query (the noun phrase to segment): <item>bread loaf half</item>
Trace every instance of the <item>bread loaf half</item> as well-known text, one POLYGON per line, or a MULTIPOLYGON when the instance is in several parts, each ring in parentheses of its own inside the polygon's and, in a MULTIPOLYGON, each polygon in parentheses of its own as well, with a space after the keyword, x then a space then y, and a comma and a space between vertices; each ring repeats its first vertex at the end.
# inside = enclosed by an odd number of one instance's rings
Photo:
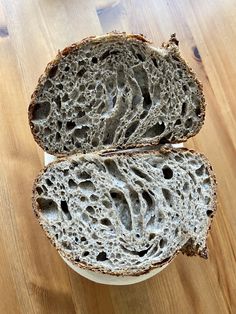
POLYGON ((185 149, 171 149, 165 146, 158 151, 119 153, 95 153, 75 155, 52 163, 43 170, 35 181, 33 193, 33 207, 40 223, 47 235, 63 257, 78 267, 92 270, 112 275, 122 275, 137 276, 148 272, 153 269, 168 264, 180 251, 189 255, 199 255, 206 258, 207 254, 206 240, 211 221, 215 211, 216 201, 216 188, 215 179, 211 167, 205 157, 195 152, 185 149))
POLYGON ((29 108, 29 121, 33 135, 38 144, 48 153, 59 156, 64 156, 79 152, 88 152, 118 148, 137 147, 157 144, 181 142, 194 135, 199 131, 203 123, 205 112, 205 102, 201 85, 192 70, 181 57, 178 48, 178 42, 173 34, 168 43, 164 44, 159 48, 153 47, 142 35, 130 35, 123 33, 112 33, 107 35, 98 37, 90 37, 61 51, 53 61, 49 63, 44 73, 40 78, 29 108))

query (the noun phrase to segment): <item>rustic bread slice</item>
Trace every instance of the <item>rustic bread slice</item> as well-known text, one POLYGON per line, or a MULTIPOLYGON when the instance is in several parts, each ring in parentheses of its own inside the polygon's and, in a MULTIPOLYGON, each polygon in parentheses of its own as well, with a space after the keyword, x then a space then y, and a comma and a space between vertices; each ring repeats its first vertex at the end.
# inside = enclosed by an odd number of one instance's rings
POLYGON ((41 77, 32 98, 29 110, 29 120, 32 132, 37 143, 47 152, 59 156, 68 155, 79 152, 87 152, 118 147, 126 148, 144 146, 153 144, 181 142, 194 135, 199 131, 203 123, 205 112, 205 102, 201 85, 192 71, 186 63, 180 56, 175 36, 173 35, 168 43, 159 48, 152 47, 146 39, 139 35, 132 35, 112 33, 104 36, 87 38, 80 43, 72 45, 58 54, 55 60, 50 63, 41 77))
POLYGON ((216 200, 215 195, 216 191, 215 180, 211 167, 203 155, 194 152, 186 149, 169 149, 165 147, 158 152, 151 151, 136 153, 115 153, 76 155, 52 163, 43 170, 35 181, 33 196, 33 207, 41 225, 62 256, 81 268, 100 271, 112 275, 139 275, 170 262, 176 254, 180 251, 189 255, 198 255, 207 258, 206 242, 208 230, 215 210, 216 200))

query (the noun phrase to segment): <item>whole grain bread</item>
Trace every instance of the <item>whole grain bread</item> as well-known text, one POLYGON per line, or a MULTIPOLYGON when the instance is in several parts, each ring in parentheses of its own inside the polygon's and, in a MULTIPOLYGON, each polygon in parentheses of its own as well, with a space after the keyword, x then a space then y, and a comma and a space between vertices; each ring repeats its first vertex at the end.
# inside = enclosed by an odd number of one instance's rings
POLYGON ((111 33, 104 36, 86 38, 79 43, 74 44, 60 52, 54 60, 48 64, 44 74, 40 78, 29 107, 29 123, 36 142, 48 153, 59 156, 70 155, 74 153, 153 145, 167 143, 183 142, 198 132, 203 124, 205 113, 205 101, 202 90, 202 86, 191 69, 179 54, 177 38, 173 34, 170 40, 159 48, 154 48, 142 35, 132 35, 124 33, 111 33))
POLYGON ((157 151, 135 152, 117 152, 81 154, 61 159, 50 164, 40 173, 35 182, 33 192, 33 207, 40 223, 49 238, 64 258, 81 268, 88 269, 112 275, 128 275, 137 276, 168 263, 180 252, 190 255, 198 255, 207 258, 207 236, 216 206, 216 185, 215 178, 209 163, 203 155, 186 149, 171 149, 166 146, 157 151))

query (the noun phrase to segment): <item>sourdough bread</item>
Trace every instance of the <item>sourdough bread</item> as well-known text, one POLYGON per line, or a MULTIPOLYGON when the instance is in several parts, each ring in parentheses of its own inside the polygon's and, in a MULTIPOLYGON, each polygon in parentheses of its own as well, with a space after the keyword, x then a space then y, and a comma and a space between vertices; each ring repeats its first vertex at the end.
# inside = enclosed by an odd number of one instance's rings
POLYGON ((32 99, 29 109, 29 123, 36 142, 48 153, 59 156, 69 155, 80 152, 89 152, 119 148, 136 147, 169 143, 182 142, 194 135, 199 131, 203 123, 205 112, 205 102, 201 85, 192 70, 180 56, 177 40, 173 34, 168 43, 164 44, 159 48, 153 47, 142 35, 130 35, 123 33, 113 33, 98 37, 90 37, 61 51, 53 61, 49 63, 44 73, 40 78, 32 99))
POLYGON ((59 160, 48 165, 40 174, 35 181, 33 193, 33 207, 40 223, 51 241, 63 257, 78 267, 113 275, 129 275, 134 276, 146 273, 153 269, 168 264, 180 251, 189 255, 198 255, 207 258, 207 235, 216 205, 216 190, 215 179, 210 165, 204 156, 186 149, 172 149, 163 147, 158 151, 119 153, 92 153, 84 155, 76 155, 59 160))

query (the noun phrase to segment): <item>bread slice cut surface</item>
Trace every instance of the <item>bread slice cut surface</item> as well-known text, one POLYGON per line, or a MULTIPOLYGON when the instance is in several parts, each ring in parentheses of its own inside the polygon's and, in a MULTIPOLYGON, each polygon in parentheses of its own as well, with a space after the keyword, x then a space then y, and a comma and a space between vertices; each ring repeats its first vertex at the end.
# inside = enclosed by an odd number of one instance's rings
POLYGON ((80 152, 89 152, 109 149, 118 147, 123 148, 164 143, 181 142, 194 135, 199 131, 203 123, 205 112, 205 102, 201 85, 190 68, 180 56, 175 37, 159 48, 154 48, 142 37, 138 35, 117 34, 113 33, 104 36, 89 38, 62 51, 47 67, 44 74, 40 78, 29 108, 29 120, 32 132, 37 143, 48 153, 59 156, 69 155, 80 152))
POLYGON ((36 179, 33 194, 33 208, 41 225, 61 255, 79 267, 114 275, 139 275, 170 262, 179 251, 192 255, 207 256, 206 242, 208 230, 215 210, 215 179, 208 161, 200 154, 184 149, 169 150, 163 147, 159 152, 107 154, 105 155, 92 153, 85 155, 76 155, 52 163, 44 169, 36 179))

